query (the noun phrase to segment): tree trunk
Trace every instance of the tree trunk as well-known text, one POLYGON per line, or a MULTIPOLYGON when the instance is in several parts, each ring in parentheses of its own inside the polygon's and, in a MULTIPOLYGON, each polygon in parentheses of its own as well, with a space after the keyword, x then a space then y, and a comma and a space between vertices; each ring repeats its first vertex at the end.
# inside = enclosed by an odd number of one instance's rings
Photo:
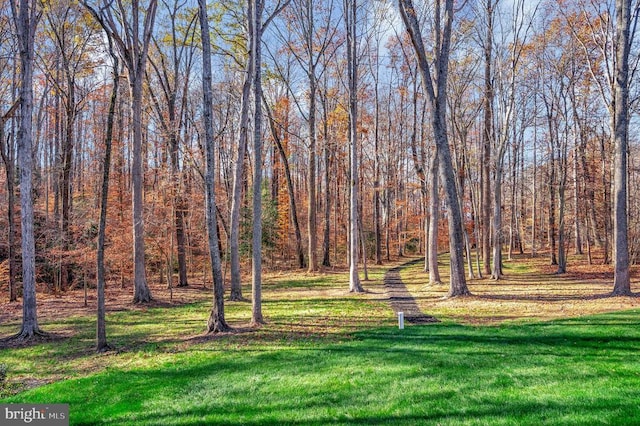
POLYGON ((133 238, 134 264, 134 303, 146 303, 152 300, 151 294, 146 281, 143 206, 143 175, 142 152, 142 124, 141 120, 142 108, 142 74, 138 77, 130 76, 131 82, 131 95, 132 99, 131 108, 133 132, 132 165, 132 184, 133 238))
POLYGON ((38 9, 36 3, 28 0, 20 0, 18 5, 11 1, 12 13, 17 31, 20 57, 21 82, 20 89, 20 122, 18 136, 18 162, 20 169, 21 230, 23 297, 23 316, 21 330, 15 337, 20 340, 27 340, 42 334, 39 328, 37 318, 34 224, 34 216, 32 192, 32 177, 33 169, 32 146, 33 78, 34 48, 38 9))
POLYGON ((610 233, 612 229, 611 218, 611 197, 609 172, 606 157, 606 145, 605 136, 601 134, 600 141, 601 171, 601 178, 602 182, 604 203, 603 208, 604 235, 603 246, 603 252, 604 256, 603 260, 603 264, 608 264, 611 262, 610 253, 611 248, 610 243, 610 233))
POLYGON ((401 15, 411 39, 418 62, 418 66, 431 108, 431 119, 439 162, 440 171, 443 183, 449 216, 450 275, 451 279, 449 297, 466 295, 470 294, 467 286, 464 268, 462 219, 456 185, 447 132, 446 115, 446 90, 448 71, 448 65, 453 17, 453 0, 445 0, 444 27, 441 28, 440 17, 440 3, 436 2, 435 19, 436 41, 436 56, 435 67, 436 87, 434 88, 431 69, 423 42, 420 26, 412 0, 400 0, 399 4, 401 15))
MULTIPOLYGON (((251 87, 251 82, 254 74, 253 65, 253 61, 250 56, 247 61, 245 79, 242 89, 240 127, 240 131, 234 172, 231 207, 230 232, 230 256, 231 278, 231 287, 230 300, 238 301, 243 300, 241 280, 239 244, 240 226, 240 213, 242 202, 242 191, 247 143, 251 87)), ((248 50, 251 56, 253 49, 253 39, 250 37, 248 50)), ((248 21, 251 32, 254 24, 249 16, 248 21)))
POLYGON ((629 120, 629 65, 631 9, 631 0, 616 0, 616 61, 614 95, 615 114, 614 119, 614 224, 614 282, 613 295, 631 295, 628 238, 628 216, 627 212, 628 192, 627 185, 628 161, 627 157, 629 120))
POLYGON ((376 55, 375 81, 374 86, 375 99, 374 112, 374 180, 373 184, 374 188, 373 201, 374 228, 375 240, 375 265, 382 265, 382 242, 381 219, 380 181, 380 134, 379 130, 380 122, 380 104, 379 99, 378 76, 379 68, 376 55))
POLYGON ((262 111, 261 50, 263 0, 249 0, 250 7, 253 24, 253 50, 254 72, 253 76, 254 102, 254 138, 253 145, 254 151, 253 196, 252 261, 252 324, 256 325, 264 323, 262 311, 262 280, 262 193, 262 111))
POLYGON ((430 187, 429 208, 429 229, 427 253, 428 259, 429 283, 433 285, 437 284, 441 284, 441 280, 438 263, 438 237, 440 210, 439 183, 439 162, 437 148, 431 160, 430 171, 431 183, 430 187))
POLYGON ((15 156, 13 147, 11 142, 6 142, 5 148, 5 135, 4 128, 7 120, 12 117, 19 106, 19 102, 16 102, 4 115, 0 116, 0 153, 5 166, 8 200, 7 212, 8 230, 7 242, 8 248, 9 270, 9 302, 17 302, 16 279, 17 272, 16 257, 15 204, 15 156))
MULTIPOLYGON (((105 30, 109 43, 109 51, 113 61, 113 83, 107 118, 107 124, 105 138, 105 148, 103 168, 103 176, 101 192, 100 211, 96 262, 97 266, 97 308, 96 347, 97 352, 103 352, 111 348, 107 341, 106 328, 105 287, 105 268, 104 261, 106 230, 106 225, 110 170, 114 122, 118 91, 119 79, 119 62, 117 57, 113 51, 113 47, 109 33, 105 30)), ((92 8, 89 9, 97 20, 102 23, 99 17, 92 8)))
POLYGON ((493 17, 494 5, 492 0, 486 0, 487 28, 486 38, 484 41, 484 56, 485 60, 484 79, 483 112, 484 111, 483 131, 481 183, 482 188, 481 193, 481 202, 482 244, 483 262, 485 275, 493 275, 491 265, 491 226, 490 222, 491 218, 491 179, 490 175, 491 171, 491 146, 493 138, 493 100, 494 96, 493 87, 492 64, 493 59, 492 55, 493 39, 493 17))
POLYGON ((202 37, 203 57, 203 110, 205 133, 206 167, 205 177, 206 197, 206 216, 208 235, 208 242, 213 281, 213 303, 208 322, 208 333, 227 332, 230 328, 226 322, 224 312, 224 286, 219 246, 219 240, 217 228, 215 189, 215 165, 214 138, 212 108, 213 104, 211 58, 211 48, 206 0, 199 0, 199 18, 202 37))
POLYGON ((308 230, 308 272, 314 272, 318 271, 317 247, 317 225, 316 221, 317 211, 316 188, 317 183, 316 174, 316 165, 317 161, 316 148, 317 143, 316 120, 316 105, 317 83, 315 61, 313 53, 314 44, 313 39, 314 32, 313 27, 313 1, 307 0, 307 13, 309 17, 308 21, 307 38, 306 44, 308 51, 309 105, 308 121, 309 137, 308 184, 308 212, 307 216, 308 230))
POLYGON ((556 192, 555 188, 556 182, 556 169, 555 160, 553 154, 548 165, 548 177, 549 199, 548 233, 548 237, 550 250, 550 265, 557 265, 556 246, 556 192))
MULTIPOLYGON (((323 256, 322 265, 325 267, 331 267, 330 256, 330 224, 331 202, 330 180, 331 176, 331 152, 329 142, 328 120, 327 113, 327 106, 325 102, 323 110, 324 117, 323 121, 324 129, 324 145, 323 149, 324 165, 324 172, 323 176, 325 192, 324 197, 324 216, 323 220, 324 224, 323 233, 323 256)), ((301 267, 305 266, 303 257, 302 262, 301 267)))
POLYGON ((349 273, 350 292, 364 292, 358 273, 358 253, 359 249, 358 240, 358 161, 357 138, 357 85, 358 81, 357 66, 356 28, 357 16, 357 0, 345 0, 345 17, 347 29, 347 57, 349 100, 349 154, 350 158, 349 177, 350 198, 349 231, 349 273))
POLYGON ((501 211, 502 205, 502 175, 503 173, 501 161, 497 166, 494 178, 493 217, 493 262, 491 272, 491 279, 498 280, 503 276, 502 269, 502 215, 501 211))

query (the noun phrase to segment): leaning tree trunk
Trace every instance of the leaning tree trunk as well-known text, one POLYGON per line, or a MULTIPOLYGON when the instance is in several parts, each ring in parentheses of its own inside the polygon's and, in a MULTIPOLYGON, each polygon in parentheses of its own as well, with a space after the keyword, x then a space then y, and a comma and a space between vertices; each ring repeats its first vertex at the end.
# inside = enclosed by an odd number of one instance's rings
POLYGON ((289 206, 291 213, 291 219, 293 224, 296 244, 296 255, 299 267, 304 268, 304 252, 302 246, 302 239, 297 212, 297 204, 295 198, 294 185, 287 156, 283 145, 277 130, 275 120, 266 100, 263 95, 263 100, 269 121, 270 130, 283 165, 287 187, 289 202, 289 206))
POLYGON ((224 312, 224 286, 222 272, 216 216, 215 183, 215 164, 213 118, 213 104, 211 58, 211 48, 206 0, 199 0, 199 17, 202 37, 203 57, 203 110, 205 133, 206 171, 205 176, 206 198, 206 216, 208 235, 208 241, 213 281, 213 303, 208 322, 208 333, 227 332, 230 328, 226 322, 224 312))
POLYGON ((450 283, 449 297, 461 296, 470 294, 466 282, 463 254, 464 246, 462 224, 462 216, 456 186, 455 177, 447 133, 446 112, 446 91, 448 71, 448 65, 453 19, 453 0, 445 0, 444 27, 440 24, 440 3, 436 4, 435 16, 436 42, 436 56, 435 67, 436 86, 434 87, 431 68, 423 41, 419 22, 412 0, 400 0, 399 5, 403 21, 410 36, 417 58, 418 66, 431 108, 431 122, 438 155, 449 216, 450 283))

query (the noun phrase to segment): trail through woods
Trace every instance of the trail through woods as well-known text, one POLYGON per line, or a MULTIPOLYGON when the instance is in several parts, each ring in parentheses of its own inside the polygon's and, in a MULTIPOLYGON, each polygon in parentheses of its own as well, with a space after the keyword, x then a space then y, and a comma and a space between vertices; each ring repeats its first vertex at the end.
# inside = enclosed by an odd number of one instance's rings
POLYGON ((400 275, 400 271, 409 266, 424 263, 424 259, 416 259, 402 265, 389 269, 384 276, 384 285, 388 295, 391 306, 397 316, 398 312, 403 312, 405 320, 409 323, 414 324, 421 324, 439 322, 435 317, 423 313, 417 303, 413 295, 409 292, 400 275))

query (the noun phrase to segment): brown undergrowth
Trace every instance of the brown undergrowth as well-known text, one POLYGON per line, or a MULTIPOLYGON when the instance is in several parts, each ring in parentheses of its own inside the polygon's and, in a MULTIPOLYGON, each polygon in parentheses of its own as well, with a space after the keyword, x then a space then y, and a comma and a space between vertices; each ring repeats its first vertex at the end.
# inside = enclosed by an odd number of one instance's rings
MULTIPOLYGON (((503 322, 545 320, 572 317, 630 309, 640 308, 640 297, 610 297, 613 286, 613 266, 598 264, 588 265, 584 256, 571 256, 568 263, 568 272, 564 274, 556 274, 557 266, 550 265, 549 257, 542 254, 532 258, 530 254, 514 256, 511 260, 504 260, 504 277, 498 281, 486 277, 469 279, 468 284, 473 296, 457 298, 446 298, 448 287, 448 267, 443 261, 441 268, 444 284, 438 285, 428 285, 428 277, 419 264, 403 270, 401 276, 422 310, 437 317, 467 324, 498 324, 503 322)), ((632 291, 636 293, 640 292, 640 281, 638 277, 638 267, 633 266, 632 271, 632 291)))

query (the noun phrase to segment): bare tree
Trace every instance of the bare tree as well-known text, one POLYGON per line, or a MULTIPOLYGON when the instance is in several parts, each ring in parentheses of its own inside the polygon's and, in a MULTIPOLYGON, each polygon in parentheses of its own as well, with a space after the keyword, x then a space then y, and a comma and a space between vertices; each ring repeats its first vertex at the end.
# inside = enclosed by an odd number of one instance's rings
POLYGON ((431 122, 438 155, 440 172, 443 182, 449 215, 450 274, 451 278, 449 296, 461 296, 470 294, 466 282, 463 256, 464 244, 461 213, 447 132, 446 115, 447 106, 446 99, 449 54, 453 21, 453 0, 445 0, 444 5, 443 18, 441 14, 442 0, 437 0, 434 15, 435 43, 434 54, 435 60, 432 66, 429 62, 427 53, 423 41, 420 22, 412 0, 399 0, 399 6, 401 15, 415 51, 422 80, 431 107, 431 122))
MULTIPOLYGON (((230 300, 238 301, 243 300, 241 279, 239 241, 240 233, 240 213, 242 201, 242 189, 245 170, 245 159, 247 148, 250 103, 251 90, 254 72, 253 53, 255 49, 253 37, 248 37, 247 48, 248 56, 246 60, 243 87, 242 85, 240 120, 239 125, 239 135, 234 168, 230 220, 230 236, 229 240, 231 279, 231 285, 230 300)), ((253 20, 250 15, 251 10, 248 6, 247 11, 248 34, 253 34, 253 20)))
POLYGON ((357 145, 358 141, 357 134, 357 105, 358 75, 356 33, 357 11, 357 0, 345 0, 345 18, 347 33, 347 55, 349 106, 349 156, 350 160, 349 173, 349 212, 349 282, 350 292, 364 292, 358 273, 359 231, 358 222, 359 218, 358 199, 358 152, 357 145))
POLYGON ((113 135, 120 75, 119 70, 119 60, 113 49, 113 41, 107 28, 99 13, 85 2, 83 4, 100 24, 105 32, 107 38, 109 51, 112 61, 112 90, 109 105, 104 143, 105 147, 103 166, 103 173, 101 193, 97 253, 96 259, 97 271, 97 309, 96 348, 97 352, 105 352, 111 348, 107 341, 106 328, 105 293, 105 267, 104 262, 107 210, 113 135))
POLYGON ((32 153, 33 73, 35 34, 40 12, 37 2, 32 0, 11 0, 11 9, 18 40, 20 59, 20 114, 18 140, 18 162, 20 169, 21 229, 22 243, 23 316, 21 329, 19 333, 11 338, 19 340, 28 340, 44 334, 39 328, 37 316, 34 223, 34 216, 32 186, 33 162, 32 153))
MULTIPOLYGON (((629 104, 629 57, 633 35, 630 30, 632 20, 631 7, 631 0, 616 0, 616 53, 614 94, 612 98, 614 142, 614 224, 614 282, 613 295, 631 295, 628 240, 628 214, 627 210, 628 196, 627 182, 628 178, 628 160, 629 104)), ((634 26, 638 18, 638 10, 640 6, 636 5, 633 16, 634 26)))
POLYGON ((142 116, 143 87, 149 46, 156 15, 157 0, 151 0, 143 7, 139 0, 134 0, 130 3, 125 3, 121 0, 112 1, 104 0, 99 10, 100 15, 128 72, 127 74, 131 93, 131 111, 133 142, 132 153, 132 185, 133 193, 132 200, 133 222, 134 286, 134 303, 146 303, 152 300, 152 296, 146 281, 143 209, 142 116), (140 16, 144 9, 144 16, 140 16))
POLYGON ((219 246, 219 240, 216 217, 215 178, 215 157, 214 146, 213 107, 211 58, 211 45, 206 0, 199 0, 199 17, 202 41, 203 55, 203 71, 202 75, 203 93, 203 108, 205 136, 206 173, 205 171, 206 215, 209 251, 213 280, 213 302, 211 311, 208 321, 208 332, 212 333, 224 332, 230 329, 225 319, 224 308, 224 286, 219 246))
POLYGON ((175 2, 171 5, 163 1, 169 21, 169 37, 163 37, 161 41, 154 37, 153 42, 157 52, 158 59, 150 58, 150 63, 155 73, 164 103, 162 108, 150 82, 150 92, 154 101, 156 112, 169 148, 169 157, 171 166, 172 203, 173 207, 179 278, 178 287, 188 287, 186 252, 185 218, 188 205, 183 193, 182 185, 180 152, 181 134, 185 125, 184 115, 187 101, 187 96, 194 53, 194 45, 190 42, 193 38, 195 27, 196 14, 186 16, 185 28, 181 28, 182 23, 178 22, 178 17, 183 14, 186 3, 175 2))

